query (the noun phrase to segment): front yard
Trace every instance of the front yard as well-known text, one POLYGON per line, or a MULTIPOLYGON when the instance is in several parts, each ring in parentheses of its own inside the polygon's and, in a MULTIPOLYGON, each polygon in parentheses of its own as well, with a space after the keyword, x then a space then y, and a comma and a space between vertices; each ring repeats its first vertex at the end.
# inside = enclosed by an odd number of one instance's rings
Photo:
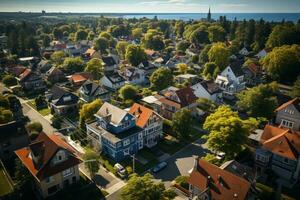
POLYGON ((4 196, 12 192, 13 190, 13 189, 4 171, 4 170, 0 164, 0 197, 3 196, 4 196))
POLYGON ((28 100, 28 105, 30 106, 40 113, 41 115, 46 116, 50 114, 51 114, 51 112, 49 108, 47 107, 39 109, 37 109, 36 104, 34 99, 33 99, 29 101, 28 100))

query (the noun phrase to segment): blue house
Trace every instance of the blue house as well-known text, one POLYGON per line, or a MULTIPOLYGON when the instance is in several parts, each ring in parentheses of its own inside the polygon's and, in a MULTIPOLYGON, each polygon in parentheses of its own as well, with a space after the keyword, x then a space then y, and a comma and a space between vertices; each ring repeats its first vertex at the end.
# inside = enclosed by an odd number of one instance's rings
POLYGON ((131 114, 122 109, 119 108, 106 102, 103 105, 95 115, 96 121, 92 123, 86 125, 87 129, 87 134, 93 147, 97 150, 100 151, 109 156, 116 161, 119 161, 130 155, 137 153, 141 149, 143 148, 143 129, 136 125, 136 118, 131 114))

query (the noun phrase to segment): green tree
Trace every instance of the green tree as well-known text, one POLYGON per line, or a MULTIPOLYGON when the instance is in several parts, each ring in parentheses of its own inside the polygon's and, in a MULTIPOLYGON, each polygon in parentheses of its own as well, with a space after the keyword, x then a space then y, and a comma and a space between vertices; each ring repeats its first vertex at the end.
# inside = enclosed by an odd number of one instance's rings
POLYGON ((124 41, 119 41, 116 46, 117 51, 120 57, 124 58, 126 53, 126 49, 129 44, 128 42, 124 41))
POLYGON ((143 44, 146 48, 156 50, 162 50, 164 47, 163 36, 162 38, 161 33, 156 30, 150 29, 144 36, 143 40, 143 44))
POLYGON ((212 46, 211 44, 206 44, 208 45, 205 45, 199 56, 199 62, 203 64, 209 61, 208 54, 208 53, 212 46))
POLYGON ((99 80, 101 78, 103 71, 103 67, 102 62, 100 59, 96 58, 93 58, 89 61, 88 61, 84 71, 89 72, 92 74, 95 80, 99 80))
POLYGON ((285 45, 280 47, 274 48, 272 52, 271 52, 264 58, 263 62, 263 66, 264 68, 267 72, 269 76, 275 80, 287 83, 292 83, 296 80, 300 73, 300 45, 285 45))
POLYGON ((146 61, 147 59, 147 58, 146 54, 144 50, 141 46, 137 45, 134 45, 132 44, 127 46, 126 51, 125 57, 133 66, 137 66, 138 65, 142 62, 146 61))
POLYGON ((171 70, 163 67, 164 68, 160 68, 153 72, 150 78, 151 86, 151 87, 157 91, 159 91, 168 87, 172 85, 173 81, 173 75, 171 70))
POLYGON ((196 45, 205 44, 209 43, 208 34, 208 33, 205 29, 201 28, 199 28, 197 29, 191 33, 190 38, 190 42, 195 44, 196 45))
POLYGON ((93 120, 94 119, 94 115, 101 107, 103 103, 102 102, 100 99, 97 99, 93 101, 94 102, 83 104, 79 112, 79 123, 81 128, 83 128, 85 127, 85 123, 93 120))
POLYGON ((42 43, 43 47, 49 47, 50 45, 51 39, 49 35, 47 34, 43 34, 42 37, 42 43))
POLYGON ((113 38, 111 34, 109 32, 106 31, 102 32, 101 32, 99 36, 99 38, 103 37, 101 38, 106 38, 107 40, 111 40, 113 38))
POLYGON ((30 133, 39 133, 43 131, 43 127, 41 123, 37 122, 33 122, 29 123, 26 127, 27 131, 30 133))
POLYGON ((217 107, 217 105, 212 100, 204 98, 200 98, 197 100, 198 108, 199 108, 205 112, 211 113, 215 111, 217 107))
POLYGON ((188 70, 188 68, 187 64, 183 63, 178 63, 176 66, 177 69, 180 74, 186 74, 188 70))
POLYGON ((142 37, 143 33, 143 32, 142 28, 134 28, 136 29, 132 29, 132 33, 131 33, 133 38, 136 39, 140 39, 142 37))
POLYGON ((4 124, 9 122, 13 120, 13 114, 10 110, 6 109, 0 108, 0 124, 4 124))
POLYGON ((190 45, 188 41, 184 40, 181 41, 176 44, 176 50, 178 51, 185 52, 186 50, 189 46, 190 45))
POLYGON ((97 50, 98 52, 98 49, 101 53, 105 53, 109 46, 109 40, 108 40, 104 37, 99 37, 101 38, 96 39, 94 46, 95 50, 97 50))
POLYGON ((18 188, 22 187, 25 183, 32 180, 32 176, 28 170, 23 164, 20 159, 17 158, 15 161, 15 165, 14 180, 16 183, 18 188))
POLYGON ((206 118, 205 122, 203 127, 210 132, 208 136, 204 136, 207 140, 208 147, 212 150, 218 152, 225 152, 227 159, 233 159, 234 155, 242 151, 242 146, 246 143, 249 132, 248 126, 245 126, 243 121, 238 116, 237 112, 233 112, 229 106, 222 105, 213 113, 206 118))
POLYGON ((209 40, 212 42, 223 42, 225 41, 226 33, 226 32, 222 26, 217 25, 213 25, 208 28, 209 38, 209 40))
POLYGON ((300 97, 300 77, 299 75, 297 79, 294 83, 292 89, 290 93, 291 96, 294 97, 300 97))
POLYGON ((260 85, 247 90, 243 91, 237 95, 237 96, 239 100, 237 103, 238 107, 242 110, 247 112, 250 116, 255 117, 263 117, 269 119, 273 118, 274 112, 275 108, 276 110, 277 104, 277 100, 275 96, 276 86, 277 85, 272 84, 268 84, 266 85, 260 85))
POLYGON ((135 100, 137 98, 138 94, 138 90, 135 86, 128 84, 125 85, 119 89, 119 93, 121 98, 124 100, 135 100))
POLYGON ((52 33, 53 33, 54 38, 59 39, 61 39, 63 36, 63 31, 61 29, 55 28, 54 28, 52 33))
POLYGON ((202 73, 204 77, 208 80, 216 78, 216 76, 219 74, 217 74, 220 70, 218 66, 213 62, 209 62, 205 64, 204 67, 203 73, 202 73))
POLYGON ((67 56, 64 51, 58 51, 54 52, 51 56, 51 59, 54 64, 57 65, 57 66, 62 64, 64 60, 67 56))
POLYGON ((35 98, 35 104, 38 110, 39 109, 47 106, 47 102, 45 96, 43 95, 39 95, 39 96, 35 98))
POLYGON ((75 33, 75 37, 76 41, 84 40, 87 39, 88 33, 84 30, 81 29, 79 30, 75 33))
POLYGON ((61 68, 70 73, 80 72, 84 70, 85 64, 83 60, 79 57, 72 58, 68 57, 69 58, 66 58, 61 66, 61 68))
POLYGON ((124 200, 170 200, 175 198, 176 197, 176 193, 174 191, 170 190, 166 190, 164 184, 161 182, 157 183, 153 181, 154 177, 150 174, 148 173, 141 177, 135 174, 131 175, 129 180, 122 190, 121 195, 121 199, 124 200))
POLYGON ((228 65, 230 53, 229 49, 228 49, 224 43, 216 43, 212 45, 212 46, 208 52, 208 57, 210 62, 215 62, 218 67, 222 70, 228 65))
POLYGON ((85 167, 87 168, 90 174, 90 176, 92 179, 99 170, 100 168, 100 157, 99 153, 97 153, 91 149, 86 149, 84 154, 83 157, 85 167))
POLYGON ((5 75, 2 80, 2 81, 5 85, 9 87, 12 86, 16 85, 17 84, 17 80, 11 75, 5 75))
POLYGON ((175 113, 172 119, 172 128, 175 133, 176 133, 178 138, 180 138, 180 140, 185 140, 189 139, 193 129, 193 118, 190 111, 189 110, 184 108, 185 109, 181 109, 175 113))
POLYGON ((274 27, 267 41, 266 46, 269 47, 279 47, 283 45, 289 45, 296 44, 300 44, 300 27, 298 26, 293 25, 289 24, 284 24, 282 25, 278 25, 274 27))

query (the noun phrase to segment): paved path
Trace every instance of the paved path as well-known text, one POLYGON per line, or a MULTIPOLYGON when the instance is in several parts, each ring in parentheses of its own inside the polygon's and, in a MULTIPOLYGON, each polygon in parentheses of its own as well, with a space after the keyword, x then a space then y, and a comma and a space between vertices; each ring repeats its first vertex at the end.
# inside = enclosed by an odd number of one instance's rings
POLYGON ((39 122, 41 123, 43 127, 43 131, 47 134, 51 134, 56 131, 58 131, 55 128, 51 126, 50 122, 46 119, 37 111, 27 104, 26 101, 21 101, 20 99, 23 109, 23 114, 27 116, 31 120, 29 121, 35 122, 39 122))

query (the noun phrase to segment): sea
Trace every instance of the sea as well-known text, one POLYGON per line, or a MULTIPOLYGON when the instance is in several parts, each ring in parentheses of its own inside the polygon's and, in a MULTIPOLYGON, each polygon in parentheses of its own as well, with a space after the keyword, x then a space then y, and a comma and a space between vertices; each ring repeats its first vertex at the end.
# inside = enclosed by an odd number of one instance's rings
MULTIPOLYGON (((252 19, 257 20, 264 19, 265 21, 274 22, 279 22, 284 20, 287 21, 291 21, 297 23, 300 18, 300 13, 212 13, 212 19, 218 20, 220 16, 225 16, 229 20, 234 20, 235 18, 239 21, 252 19)), ((141 18, 145 17, 150 19, 155 17, 156 15, 158 19, 173 20, 181 20, 185 21, 194 20, 198 20, 203 19, 207 17, 207 13, 131 13, 129 14, 118 14, 117 13, 118 17, 128 18, 126 19, 133 18, 141 18)))

